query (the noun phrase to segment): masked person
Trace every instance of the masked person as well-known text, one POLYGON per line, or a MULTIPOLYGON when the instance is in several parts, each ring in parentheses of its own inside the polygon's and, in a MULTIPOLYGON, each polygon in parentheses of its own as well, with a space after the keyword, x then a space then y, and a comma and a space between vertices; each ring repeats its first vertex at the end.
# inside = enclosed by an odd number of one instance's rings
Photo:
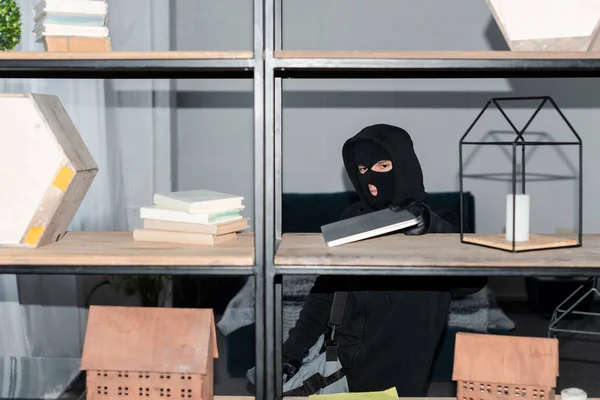
MULTIPOLYGON (((462 294, 474 293, 486 285, 487 279, 432 277, 320 276, 316 280, 296 323, 283 346, 283 373, 289 377, 296 373, 309 349, 326 330, 335 290, 348 292, 341 327, 335 331, 335 339, 339 343, 338 356, 345 370, 351 392, 381 391, 395 386, 400 397, 425 397, 436 349, 446 326, 452 293, 455 289, 462 294)), ((407 235, 420 235, 430 233, 452 233, 457 229, 429 209, 423 182, 423 174, 409 134, 401 128, 379 124, 364 129, 344 144, 342 153, 345 169, 360 199, 342 214, 342 219, 353 217, 390 207, 406 208, 422 220, 419 224, 402 232, 407 235)))

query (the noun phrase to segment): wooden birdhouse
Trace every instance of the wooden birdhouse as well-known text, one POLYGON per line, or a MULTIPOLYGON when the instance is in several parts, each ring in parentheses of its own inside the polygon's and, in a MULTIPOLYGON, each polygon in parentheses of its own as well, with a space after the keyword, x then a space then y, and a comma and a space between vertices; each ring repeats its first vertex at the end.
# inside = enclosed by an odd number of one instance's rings
POLYGON ((66 231, 98 171, 97 165, 57 96, 22 93, 20 94, 0 94, 0 185, 2 193, 0 197, 0 246, 13 247, 37 247, 57 241, 66 231))
POLYGON ((491 12, 507 43, 512 51, 572 51, 583 52, 600 50, 600 0, 518 0, 486 0, 491 12))
POLYGON ((558 339, 507 336, 465 333, 457 333, 456 338, 453 379, 457 384, 457 400, 554 400, 558 373, 558 339))
POLYGON ((86 371, 87 400, 125 400, 132 397, 148 400, 213 400, 213 358, 218 357, 213 312, 209 309, 152 308, 142 307, 110 307, 90 306, 83 352, 81 369, 86 371))

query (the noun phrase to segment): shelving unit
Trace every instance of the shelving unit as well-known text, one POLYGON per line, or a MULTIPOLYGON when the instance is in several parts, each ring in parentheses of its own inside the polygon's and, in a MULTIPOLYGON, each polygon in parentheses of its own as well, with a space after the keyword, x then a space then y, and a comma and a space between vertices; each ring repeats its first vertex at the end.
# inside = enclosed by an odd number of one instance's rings
POLYGON ((212 247, 134 242, 130 232, 69 232, 58 242, 36 249, 0 248, 0 274, 73 274, 140 275, 158 274, 173 275, 253 276, 256 282, 256 340, 255 347, 258 378, 256 388, 256 398, 265 399, 264 374, 264 247, 264 110, 264 67, 263 0, 253 0, 254 39, 252 51, 190 51, 140 52, 118 51, 93 53, 0 52, 0 78, 101 79, 252 79, 254 95, 254 146, 249 151, 254 151, 254 176, 255 190, 253 232, 240 235, 237 240, 212 247))
POLYGON ((268 64, 274 71, 275 78, 308 78, 312 79, 361 78, 495 78, 520 77, 585 77, 596 76, 600 63, 597 53, 515 53, 508 51, 335 51, 303 51, 280 50, 273 52, 272 58, 268 64))
MULTIPOLYGON (((249 51, 188 51, 142 52, 115 51, 99 53, 15 52, 0 52, 0 78, 37 78, 134 79, 194 79, 217 78, 254 78, 256 60, 253 54, 262 54, 249 51)), ((259 60, 259 71, 263 60, 259 60)))
POLYGON ((282 276, 287 274, 386 275, 432 276, 436 275, 589 276, 600 276, 600 235, 584 235, 582 248, 515 254, 463 244, 454 235, 433 235, 408 238, 387 238, 373 242, 356 243, 338 248, 327 248, 319 235, 281 235, 282 161, 282 79, 398 78, 600 77, 600 53, 521 53, 486 51, 469 52, 451 51, 309 51, 282 50, 282 0, 254 0, 254 43, 252 51, 205 51, 70 53, 34 53, 0 52, 0 78, 119 79, 182 79, 227 78, 254 79, 254 234, 242 235, 237 241, 213 248, 134 243, 128 233, 110 232, 73 232, 57 243, 38 249, 0 249, 0 273, 39 274, 102 274, 245 275, 255 277, 255 291, 257 400, 272 400, 281 398, 281 304, 282 276))
POLYGON ((284 50, 282 43, 282 0, 265 0, 265 174, 274 180, 265 182, 265 287, 266 337, 271 339, 266 341, 266 391, 268 400, 281 399, 282 302, 282 275, 327 274, 333 275, 476 276, 600 276, 600 235, 583 235, 583 248, 539 251, 534 253, 513 254, 462 243, 456 235, 428 235, 414 238, 404 237, 381 238, 376 241, 352 244, 337 248, 328 248, 319 234, 281 234, 282 175, 282 101, 284 96, 282 80, 290 78, 298 79, 399 78, 501 78, 522 77, 539 78, 562 77, 600 77, 600 53, 558 52, 517 53, 504 51, 340 51, 284 50))
POLYGON ((322 51, 305 51, 275 50, 269 64, 274 70, 275 78, 405 78, 487 78, 526 77, 562 77, 575 76, 582 77, 597 76, 600 60, 597 53, 556 52, 552 53, 529 52, 517 53, 506 51, 322 51))

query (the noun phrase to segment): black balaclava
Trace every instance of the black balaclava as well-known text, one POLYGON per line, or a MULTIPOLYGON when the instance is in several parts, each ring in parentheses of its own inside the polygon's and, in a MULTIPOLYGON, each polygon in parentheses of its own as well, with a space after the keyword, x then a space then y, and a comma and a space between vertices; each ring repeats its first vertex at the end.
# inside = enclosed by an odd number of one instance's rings
POLYGON ((356 172, 361 189, 367 202, 372 209, 380 210, 389 207, 392 202, 395 193, 394 170, 392 165, 392 170, 384 172, 376 172, 371 169, 376 163, 382 160, 391 160, 390 154, 381 146, 371 141, 360 141, 355 144, 353 149, 356 172), (377 196, 373 196, 369 190, 368 184, 374 185, 377 189, 377 196), (361 174, 358 169, 359 164, 367 167, 367 172, 361 174))

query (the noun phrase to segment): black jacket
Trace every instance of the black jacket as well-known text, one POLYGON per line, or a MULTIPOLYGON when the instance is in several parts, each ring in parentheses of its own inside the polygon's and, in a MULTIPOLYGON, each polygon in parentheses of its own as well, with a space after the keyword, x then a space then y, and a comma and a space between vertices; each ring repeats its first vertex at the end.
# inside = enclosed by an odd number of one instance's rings
MULTIPOLYGON (((461 294, 474 293, 486 285, 487 279, 432 277, 389 277, 319 276, 312 289, 295 325, 283 347, 284 359, 302 360, 319 336, 327 330, 327 324, 335 291, 348 291, 348 295, 341 328, 336 331, 340 361, 347 370, 350 390, 354 392, 376 391, 396 387, 400 397, 421 397, 425 396, 436 348, 446 325, 452 292, 457 289, 461 294)), ((403 204, 412 199, 426 203, 427 196, 423 188, 421 169, 408 134, 402 129, 387 125, 376 125, 365 129, 346 142, 343 148, 343 159, 349 177, 362 200, 343 212, 342 219, 373 211, 365 200, 356 178, 357 168, 353 161, 352 152, 353 145, 360 140, 372 140, 384 147, 391 156, 395 175, 395 188, 394 203, 403 204)), ((428 233, 450 233, 456 231, 451 224, 431 212, 431 223, 428 233)))

